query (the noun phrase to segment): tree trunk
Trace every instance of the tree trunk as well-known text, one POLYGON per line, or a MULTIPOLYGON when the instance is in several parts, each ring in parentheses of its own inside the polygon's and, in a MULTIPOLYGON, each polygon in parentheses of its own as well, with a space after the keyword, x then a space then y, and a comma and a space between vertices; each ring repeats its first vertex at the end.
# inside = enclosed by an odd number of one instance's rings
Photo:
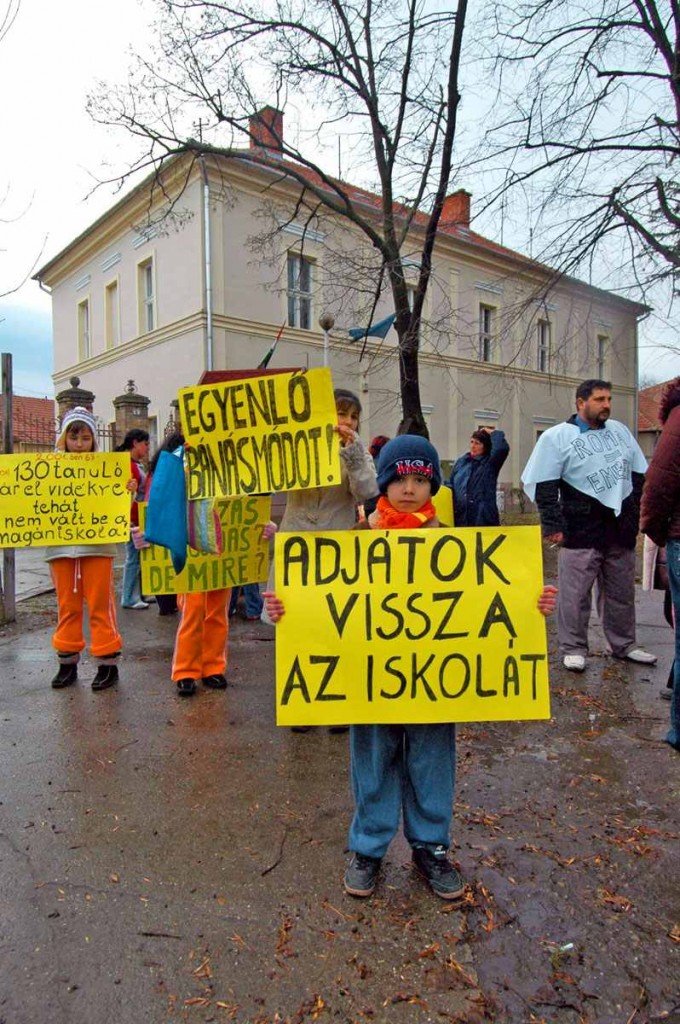
POLYGON ((417 340, 410 338, 400 339, 399 344, 400 372, 400 389, 403 415, 398 430, 398 434, 415 434, 429 439, 429 434, 422 411, 420 399, 418 357, 418 347, 417 340))

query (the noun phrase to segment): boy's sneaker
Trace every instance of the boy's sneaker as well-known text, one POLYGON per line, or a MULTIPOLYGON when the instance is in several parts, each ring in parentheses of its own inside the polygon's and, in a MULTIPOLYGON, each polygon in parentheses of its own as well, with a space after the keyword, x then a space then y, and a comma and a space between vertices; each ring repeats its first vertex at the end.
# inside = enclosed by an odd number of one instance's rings
POLYGON ((358 853, 354 853, 347 867, 344 878, 344 889, 350 895, 358 897, 368 897, 373 893, 381 863, 380 859, 365 856, 358 853))
POLYGON ((426 847, 417 847, 413 849, 413 862, 417 870, 429 883, 434 893, 444 899, 456 899, 463 895, 465 886, 459 874, 448 859, 447 850, 442 844, 432 848, 426 847))
POLYGON ((584 656, 580 655, 566 655, 563 660, 563 664, 566 669, 570 671, 583 672, 586 666, 586 661, 584 656))
POLYGON ((630 650, 623 659, 637 664, 650 665, 655 665, 657 661, 657 656, 638 648, 632 650, 630 650))
POLYGON ((119 676, 117 665, 101 664, 98 668, 94 679, 92 683, 92 690, 97 691, 103 690, 112 686, 118 682, 119 676))
POLYGON ((78 677, 77 670, 77 663, 69 663, 65 664, 60 664, 58 671, 51 682, 52 688, 64 688, 76 682, 78 677))

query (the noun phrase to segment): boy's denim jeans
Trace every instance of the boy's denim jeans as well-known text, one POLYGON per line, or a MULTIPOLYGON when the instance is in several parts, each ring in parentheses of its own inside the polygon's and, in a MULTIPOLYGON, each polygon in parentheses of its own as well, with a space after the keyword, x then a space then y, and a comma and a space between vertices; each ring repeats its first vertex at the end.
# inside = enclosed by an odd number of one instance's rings
POLYGON ((667 541, 666 548, 668 571, 674 613, 675 627, 675 646, 674 681, 670 712, 670 729, 666 737, 666 742, 680 752, 680 539, 672 539, 667 541))
POLYGON ((126 543, 126 554, 123 577, 122 596, 121 602, 123 607, 129 607, 141 601, 141 577, 140 554, 130 538, 126 543))
POLYGON ((261 614, 263 605, 263 600, 260 594, 259 584, 255 583, 241 585, 243 587, 234 587, 232 590, 232 595, 229 608, 229 615, 234 614, 236 610, 239 596, 239 591, 242 590, 244 598, 246 616, 249 618, 259 618, 261 614))
POLYGON ((355 725, 350 727, 351 778, 355 804, 355 811, 349 834, 349 847, 351 851, 381 860, 398 829, 401 814, 403 818, 404 834, 411 846, 449 846, 454 797, 456 751, 455 724, 390 725, 355 725))

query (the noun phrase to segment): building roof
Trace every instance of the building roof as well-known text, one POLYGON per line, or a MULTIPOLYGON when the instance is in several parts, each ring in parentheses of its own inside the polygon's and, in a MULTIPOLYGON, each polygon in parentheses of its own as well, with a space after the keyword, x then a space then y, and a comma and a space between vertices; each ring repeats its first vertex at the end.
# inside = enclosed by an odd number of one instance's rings
POLYGON ((638 411, 638 432, 649 431, 657 432, 661 430, 662 426, 658 416, 658 408, 661 395, 668 382, 666 381, 640 390, 639 394, 638 411))
MULTIPOLYGON (((53 444, 55 440, 56 425, 55 404, 52 399, 13 395, 12 402, 13 436, 15 442, 24 442, 44 444, 53 444)), ((3 423, 3 408, 0 403, 0 430, 3 423)))
MULTIPOLYGON (((534 271, 551 278, 557 277, 562 280, 578 285, 609 299, 636 307, 636 315, 641 316, 649 312, 651 307, 588 284, 568 275, 561 275, 548 265, 500 244, 472 230, 468 223, 446 220, 443 212, 437 230, 438 237, 442 235, 481 252, 508 260, 526 271, 534 271)), ((251 162, 275 175, 285 178, 287 170, 293 172, 289 177, 296 181, 301 177, 332 195, 334 183, 354 204, 371 207, 377 214, 382 208, 382 197, 378 194, 335 178, 330 175, 323 178, 311 168, 271 155, 272 151, 267 146, 244 151, 243 161, 251 162)), ((423 231, 428 226, 429 214, 418 210, 413 218, 413 225, 423 231)), ((393 208, 398 217, 406 218, 411 212, 406 205, 395 202, 393 208)))
MULTIPOLYGON (((328 175, 323 177, 317 172, 303 164, 284 159, 281 154, 266 145, 234 150, 229 156, 214 152, 207 153, 208 159, 235 162, 245 167, 255 166, 269 177, 295 183, 302 187, 306 181, 330 195, 334 194, 334 185, 353 203, 380 213, 383 198, 376 193, 328 175)), ((558 278, 596 293, 602 298, 635 308, 635 315, 640 316, 648 312, 650 307, 588 284, 568 275, 561 275, 549 266, 502 245, 472 230, 466 223, 447 221, 442 217, 439 223, 437 233, 481 255, 485 254, 506 260, 525 272, 533 272, 549 278, 558 278)), ((147 191, 150 185, 158 182, 159 170, 154 170, 36 272, 33 276, 34 280, 42 281, 66 254, 135 197, 147 191)), ((430 217, 426 212, 418 211, 413 218, 413 226, 424 231, 430 217)), ((187 153, 178 153, 169 157, 163 166, 169 170, 187 157, 187 153)), ((411 212, 405 204, 393 203, 396 216, 406 218, 411 212)))

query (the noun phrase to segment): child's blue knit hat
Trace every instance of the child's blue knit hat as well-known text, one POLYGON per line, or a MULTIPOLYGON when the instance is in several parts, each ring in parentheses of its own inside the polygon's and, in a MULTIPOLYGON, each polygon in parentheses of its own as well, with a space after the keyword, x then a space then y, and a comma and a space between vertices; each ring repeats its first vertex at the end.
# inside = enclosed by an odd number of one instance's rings
POLYGON ((388 442, 381 450, 378 463, 377 482, 381 494, 385 494, 389 484, 400 477, 412 474, 426 476, 431 482, 431 492, 434 496, 441 487, 441 469, 438 453, 429 441, 419 435, 400 435, 388 442))

